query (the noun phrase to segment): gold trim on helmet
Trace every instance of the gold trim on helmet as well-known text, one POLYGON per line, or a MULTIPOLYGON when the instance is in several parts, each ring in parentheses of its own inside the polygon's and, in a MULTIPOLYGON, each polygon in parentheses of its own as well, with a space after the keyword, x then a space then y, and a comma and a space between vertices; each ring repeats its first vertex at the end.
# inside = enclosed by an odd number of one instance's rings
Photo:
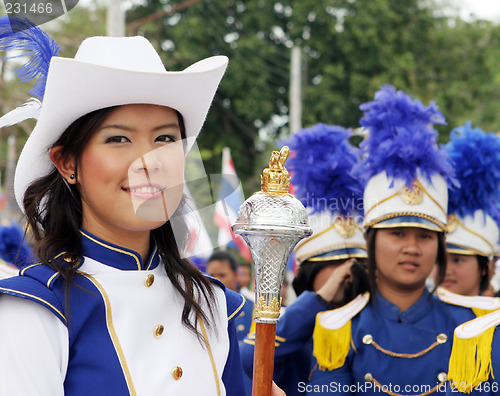
POLYGON ((446 230, 446 224, 445 224, 430 216, 424 214, 412 212, 401 212, 397 213, 393 213, 385 215, 370 222, 365 224, 365 228, 386 228, 409 227, 414 227, 428 229, 428 230, 442 232, 446 230), (382 222, 389 219, 400 217, 404 217, 405 216, 411 216, 421 218, 427 220, 436 225, 436 228, 429 225, 420 223, 405 222, 389 224, 379 224, 382 222))

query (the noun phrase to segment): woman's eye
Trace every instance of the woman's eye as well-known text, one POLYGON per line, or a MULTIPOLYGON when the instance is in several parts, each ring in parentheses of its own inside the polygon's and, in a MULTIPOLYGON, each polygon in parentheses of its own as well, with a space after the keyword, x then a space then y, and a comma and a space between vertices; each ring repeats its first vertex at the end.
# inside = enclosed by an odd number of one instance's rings
POLYGON ((176 138, 174 136, 170 135, 161 135, 156 138, 156 141, 163 142, 175 142, 176 140, 176 138))
POLYGON ((124 143, 129 141, 129 139, 127 137, 123 136, 113 136, 106 139, 106 143, 124 143))
POLYGON ((392 230, 392 234, 396 236, 400 237, 404 236, 404 233, 402 231, 398 231, 394 230, 393 232, 392 230))

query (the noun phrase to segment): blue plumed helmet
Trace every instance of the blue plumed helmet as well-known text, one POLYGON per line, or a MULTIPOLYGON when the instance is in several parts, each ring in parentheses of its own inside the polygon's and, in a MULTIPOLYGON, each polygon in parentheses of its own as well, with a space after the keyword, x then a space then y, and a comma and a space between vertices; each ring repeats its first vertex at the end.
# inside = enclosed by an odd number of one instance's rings
POLYGON ((424 228, 440 232, 446 230, 447 216, 448 184, 454 183, 453 170, 442 151, 437 144, 437 133, 433 128, 433 124, 445 124, 445 118, 432 101, 429 106, 425 106, 419 101, 389 85, 385 85, 376 93, 373 101, 362 104, 360 108, 364 113, 360 123, 368 131, 368 137, 361 145, 363 160, 356 169, 357 175, 368 179, 364 193, 364 227, 387 228, 404 226, 424 228))
POLYGON ((447 242, 447 250, 452 253, 471 255, 493 256, 497 254, 497 247, 499 238, 498 213, 500 205, 500 140, 494 133, 487 133, 479 128, 472 128, 471 123, 467 122, 464 126, 453 129, 450 134, 450 142, 443 146, 455 171, 460 187, 449 191, 449 215, 447 242))
POLYGON ((362 196, 364 186, 362 180, 353 174, 353 168, 359 161, 359 151, 348 143, 348 139, 352 136, 352 132, 346 128, 319 123, 309 128, 301 129, 285 143, 290 147, 291 155, 286 165, 292 176, 291 182, 294 188, 294 193, 309 211, 309 222, 314 234, 296 245, 295 256, 299 265, 306 260, 313 261, 339 260, 353 257, 362 258, 367 256, 362 224, 362 196))

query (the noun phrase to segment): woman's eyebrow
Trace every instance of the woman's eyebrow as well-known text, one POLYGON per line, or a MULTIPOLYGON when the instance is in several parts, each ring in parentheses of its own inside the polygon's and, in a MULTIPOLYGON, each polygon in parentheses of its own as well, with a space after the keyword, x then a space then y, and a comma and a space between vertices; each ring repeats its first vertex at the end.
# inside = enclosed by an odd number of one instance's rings
MULTIPOLYGON (((136 129, 137 128, 128 125, 122 124, 115 123, 111 124, 106 124, 100 127, 99 130, 110 129, 119 129, 127 131, 135 131, 136 129)), ((153 128, 152 131, 156 131, 164 129, 180 129, 179 125, 176 123, 169 123, 165 124, 159 125, 153 128)))
POLYGON ((135 129, 135 128, 122 124, 105 124, 100 127, 99 130, 110 129, 119 129, 129 131, 134 131, 135 129))
POLYGON ((176 123, 170 123, 166 124, 160 125, 152 129, 154 131, 165 129, 172 129, 172 128, 180 130, 180 126, 176 123))

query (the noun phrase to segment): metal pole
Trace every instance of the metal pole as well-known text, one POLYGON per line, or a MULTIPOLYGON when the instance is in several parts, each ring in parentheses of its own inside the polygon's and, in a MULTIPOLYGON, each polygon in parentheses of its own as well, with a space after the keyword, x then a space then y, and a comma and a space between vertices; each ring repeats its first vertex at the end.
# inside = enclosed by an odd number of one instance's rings
POLYGON ((125 12, 123 8, 122 0, 109 0, 109 3, 107 15, 107 27, 106 25, 107 32, 107 36, 116 37, 125 37, 125 12))
POLYGON ((290 135, 302 128, 302 89, 301 91, 302 80, 301 75, 302 51, 300 47, 294 46, 291 53, 290 78, 290 108, 289 112, 290 120, 290 135))

